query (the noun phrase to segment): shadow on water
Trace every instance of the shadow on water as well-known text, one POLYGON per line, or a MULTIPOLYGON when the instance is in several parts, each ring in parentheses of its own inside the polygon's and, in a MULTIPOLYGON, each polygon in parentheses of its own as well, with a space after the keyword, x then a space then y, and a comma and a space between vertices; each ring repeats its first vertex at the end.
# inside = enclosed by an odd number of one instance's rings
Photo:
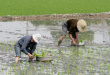
POLYGON ((71 46, 71 39, 70 41, 68 34, 66 37, 63 41, 60 48, 57 47, 57 44, 59 39, 61 35, 62 27, 61 28, 62 24, 67 20, 57 20, 33 21, 14 21, 0 22, 0 36, 1 34, 0 41, 0 75, 44 75, 106 75, 110 74, 109 70, 110 68, 110 58, 109 60, 110 54, 110 50, 109 52, 110 46, 110 19, 85 19, 87 22, 88 28, 87 26, 87 31, 82 33, 79 32, 79 39, 84 40, 85 42, 85 46, 75 47, 76 46, 71 46), (47 54, 52 54, 53 56, 53 61, 49 62, 39 62, 34 58, 35 59, 31 62, 28 62, 28 56, 22 54, 22 57, 18 63, 19 64, 15 64, 14 62, 15 56, 14 47, 14 43, 22 37, 26 35, 31 35, 34 33, 40 33, 42 36, 40 43, 39 43, 35 52, 39 54, 40 54, 43 52, 45 52, 47 54))

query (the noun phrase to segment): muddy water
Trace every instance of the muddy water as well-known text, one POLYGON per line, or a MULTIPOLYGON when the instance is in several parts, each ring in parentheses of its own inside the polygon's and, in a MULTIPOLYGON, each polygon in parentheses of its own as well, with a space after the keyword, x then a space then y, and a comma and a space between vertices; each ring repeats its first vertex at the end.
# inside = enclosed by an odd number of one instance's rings
POLYGON ((63 41, 60 48, 57 47, 57 43, 59 38, 61 34, 62 24, 67 20, 56 20, 36 21, 12 21, 0 22, 0 36, 1 34, 0 41, 0 75, 44 75, 88 75, 108 75, 110 74, 109 70, 110 70, 110 28, 110 19, 84 19, 86 20, 88 25, 87 30, 87 31, 83 33, 79 33, 79 38, 85 41, 85 46, 81 46, 77 48, 78 47, 71 46, 71 41, 68 36, 67 34, 66 38, 63 41), (36 49, 36 53, 40 54, 44 51, 46 54, 50 54, 53 55, 53 61, 49 62, 41 62, 35 61, 37 59, 33 58, 35 59, 31 62, 28 62, 28 56, 22 54, 22 57, 18 63, 19 64, 15 64, 14 62, 15 56, 14 48, 13 47, 14 43, 22 37, 26 35, 31 35, 34 33, 40 33, 42 36, 42 38, 36 49))

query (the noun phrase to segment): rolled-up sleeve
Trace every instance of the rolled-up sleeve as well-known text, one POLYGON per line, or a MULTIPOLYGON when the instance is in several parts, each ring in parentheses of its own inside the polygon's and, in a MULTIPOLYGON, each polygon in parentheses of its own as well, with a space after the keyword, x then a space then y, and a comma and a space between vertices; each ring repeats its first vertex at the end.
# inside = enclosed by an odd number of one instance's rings
POLYGON ((23 53, 28 54, 28 51, 27 53, 26 48, 28 44, 28 40, 24 39, 21 49, 21 50, 23 53))

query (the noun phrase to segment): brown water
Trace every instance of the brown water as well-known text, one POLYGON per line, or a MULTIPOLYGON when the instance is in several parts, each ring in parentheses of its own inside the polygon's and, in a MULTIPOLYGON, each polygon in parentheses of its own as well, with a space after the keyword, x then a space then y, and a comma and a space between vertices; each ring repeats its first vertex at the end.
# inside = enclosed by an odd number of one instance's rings
POLYGON ((85 46, 81 46, 77 48, 73 46, 72 48, 71 44, 71 40, 69 39, 68 34, 66 37, 63 41, 60 48, 57 47, 57 44, 59 39, 61 35, 61 25, 67 20, 56 20, 36 21, 14 21, 0 22, 0 36, 1 34, 0 41, 0 65, 0 75, 108 75, 110 74, 109 69, 110 71, 110 19, 85 19, 87 22, 88 28, 87 26, 87 31, 83 33, 79 33, 79 38, 85 41, 85 46), (52 54, 53 56, 53 61, 49 62, 41 62, 35 61, 37 59, 33 58, 35 59, 31 62, 32 63, 28 62, 28 56, 22 54, 22 57, 17 65, 14 63, 15 55, 14 49, 13 47, 14 43, 22 37, 26 35, 31 35, 35 33, 40 33, 42 36, 42 38, 36 49, 36 53, 40 54, 44 51, 47 54, 52 54))

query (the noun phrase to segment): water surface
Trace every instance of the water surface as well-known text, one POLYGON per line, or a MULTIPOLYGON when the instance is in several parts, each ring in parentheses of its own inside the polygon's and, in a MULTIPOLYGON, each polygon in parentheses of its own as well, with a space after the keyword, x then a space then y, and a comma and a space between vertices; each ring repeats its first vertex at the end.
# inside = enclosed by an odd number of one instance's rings
POLYGON ((82 33, 79 32, 79 37, 80 39, 85 41, 85 46, 81 46, 77 48, 73 46, 71 46, 71 41, 67 34, 66 38, 63 41, 60 48, 57 47, 57 44, 59 39, 61 35, 62 27, 61 28, 62 24, 67 20, 55 20, 35 21, 12 21, 0 22, 0 36, 1 34, 0 41, 0 75, 44 75, 88 75, 108 75, 110 74, 109 70, 110 70, 110 28, 110 19, 85 19, 87 22, 87 31, 82 33), (27 35, 31 35, 35 33, 40 33, 42 36, 42 38, 36 49, 36 53, 40 54, 44 51, 46 54, 50 54, 53 55, 53 61, 49 62, 39 62, 34 59, 31 63, 29 62, 28 61, 28 56, 22 54, 22 57, 17 65, 14 63, 15 55, 14 49, 13 47, 14 43, 22 37, 27 35))

